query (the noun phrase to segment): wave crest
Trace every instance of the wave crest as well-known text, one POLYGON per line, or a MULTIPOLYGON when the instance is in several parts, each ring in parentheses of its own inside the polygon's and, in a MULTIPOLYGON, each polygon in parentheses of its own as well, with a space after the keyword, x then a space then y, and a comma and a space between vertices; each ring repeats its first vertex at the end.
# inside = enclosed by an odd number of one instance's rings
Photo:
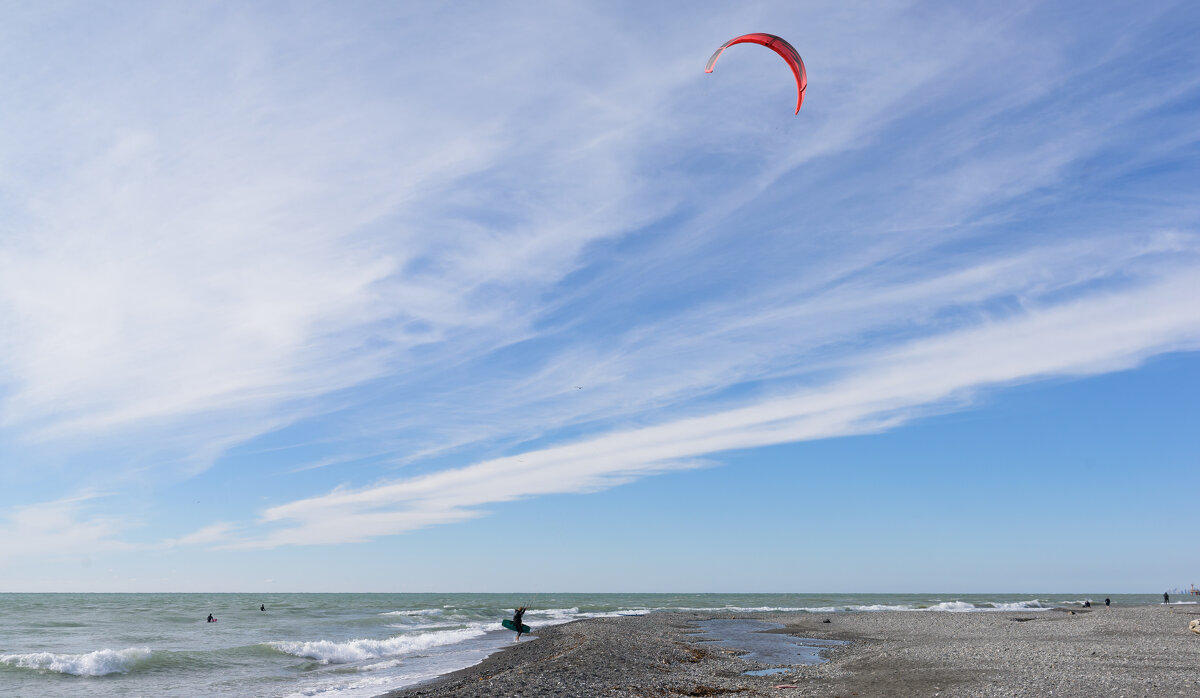
POLYGON ((441 615, 443 614, 443 609, 417 609, 415 610, 404 610, 383 612, 378 615, 385 616, 418 616, 441 615))
POLYGON ((794 609, 811 613, 866 612, 902 611, 963 613, 970 612, 993 612, 1038 611, 1050 610, 1051 607, 1044 606, 1038 599, 1028 601, 973 604, 973 603, 961 601, 950 601, 937 603, 929 606, 904 604, 900 605, 879 604, 813 607, 794 609))
POLYGON ((400 655, 458 642, 485 635, 484 629, 470 628, 414 635, 403 635, 379 640, 373 639, 356 639, 341 641, 277 641, 267 645, 287 654, 316 660, 324 664, 341 664, 400 655))
POLYGON ((59 654, 46 652, 0 655, 0 662, 14 667, 46 671, 81 676, 101 676, 116 673, 127 673, 138 663, 149 659, 153 652, 148 648, 127 648, 120 650, 104 649, 82 654, 59 654))

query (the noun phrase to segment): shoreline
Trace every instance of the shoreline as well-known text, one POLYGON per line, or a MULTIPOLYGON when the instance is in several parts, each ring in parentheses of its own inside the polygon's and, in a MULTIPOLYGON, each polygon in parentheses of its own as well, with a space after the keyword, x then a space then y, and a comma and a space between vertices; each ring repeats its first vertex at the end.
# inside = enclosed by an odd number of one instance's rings
POLYGON ((847 613, 666 613, 581 620, 536 631, 536 639, 498 651, 477 664, 420 684, 384 693, 380 698, 441 698, 445 696, 739 696, 1028 696, 1173 695, 1200 696, 1200 635, 1188 631, 1188 620, 1200 617, 1200 607, 1149 605, 1106 608, 958 613, 902 611, 847 613), (701 641, 695 621, 717 618, 755 619, 781 624, 774 632, 819 639, 848 640, 850 645, 829 650, 824 664, 793 667, 785 674, 749 676, 743 672, 773 667, 739 657, 740 651, 701 641))

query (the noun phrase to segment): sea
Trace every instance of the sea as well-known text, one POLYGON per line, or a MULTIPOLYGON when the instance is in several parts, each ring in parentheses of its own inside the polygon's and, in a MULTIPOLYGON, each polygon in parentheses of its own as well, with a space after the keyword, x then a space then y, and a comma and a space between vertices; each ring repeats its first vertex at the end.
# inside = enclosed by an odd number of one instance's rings
MULTIPOLYGON (((20 594, 0 594, 0 696, 58 697, 111 696, 302 697, 365 698, 426 681, 476 663, 513 642, 514 634, 499 625, 519 604, 532 606, 523 618, 535 637, 539 629, 584 618, 690 611, 721 613, 785 612, 826 614, 899 610, 917 613, 1040 612, 1063 606, 1077 606, 1087 599, 1103 604, 1103 597, 1074 594, 349 594, 20 594)), ((1162 603, 1161 595, 1110 595, 1116 605, 1162 603)))

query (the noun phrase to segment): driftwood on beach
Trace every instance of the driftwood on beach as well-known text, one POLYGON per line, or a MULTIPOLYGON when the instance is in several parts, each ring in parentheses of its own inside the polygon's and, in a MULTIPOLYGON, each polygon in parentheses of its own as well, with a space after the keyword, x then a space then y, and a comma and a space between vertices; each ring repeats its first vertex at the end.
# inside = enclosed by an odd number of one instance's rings
POLYGON ((539 637, 495 654, 482 663, 427 684, 388 694, 388 698, 514 696, 821 696, 989 696, 1060 697, 1200 695, 1200 646, 1180 620, 1190 619, 1193 627, 1200 626, 1200 607, 1141 606, 1106 609, 971 613, 881 612, 826 616, 801 614, 737 614, 784 624, 780 631, 805 637, 850 640, 852 645, 832 650, 827 664, 791 668, 785 675, 749 676, 744 672, 770 667, 740 658, 737 651, 699 641, 693 621, 723 616, 689 613, 664 613, 633 617, 589 619, 536 631, 539 637))

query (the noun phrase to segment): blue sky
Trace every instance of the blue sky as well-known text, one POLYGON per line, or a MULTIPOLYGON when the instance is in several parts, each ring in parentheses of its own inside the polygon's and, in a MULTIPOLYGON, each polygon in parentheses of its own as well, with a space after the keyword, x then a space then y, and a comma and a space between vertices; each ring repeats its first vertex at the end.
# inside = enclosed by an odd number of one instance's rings
POLYGON ((1200 10, 1187 3, 601 3, 268 3, 0 4, 0 419, 0 591, 1151 591, 1200 581, 1190 542, 1200 478, 1200 57, 1200 10), (710 76, 703 63, 729 37, 754 30, 784 35, 806 59, 810 86, 800 115, 786 64, 762 46, 733 46, 710 76))

